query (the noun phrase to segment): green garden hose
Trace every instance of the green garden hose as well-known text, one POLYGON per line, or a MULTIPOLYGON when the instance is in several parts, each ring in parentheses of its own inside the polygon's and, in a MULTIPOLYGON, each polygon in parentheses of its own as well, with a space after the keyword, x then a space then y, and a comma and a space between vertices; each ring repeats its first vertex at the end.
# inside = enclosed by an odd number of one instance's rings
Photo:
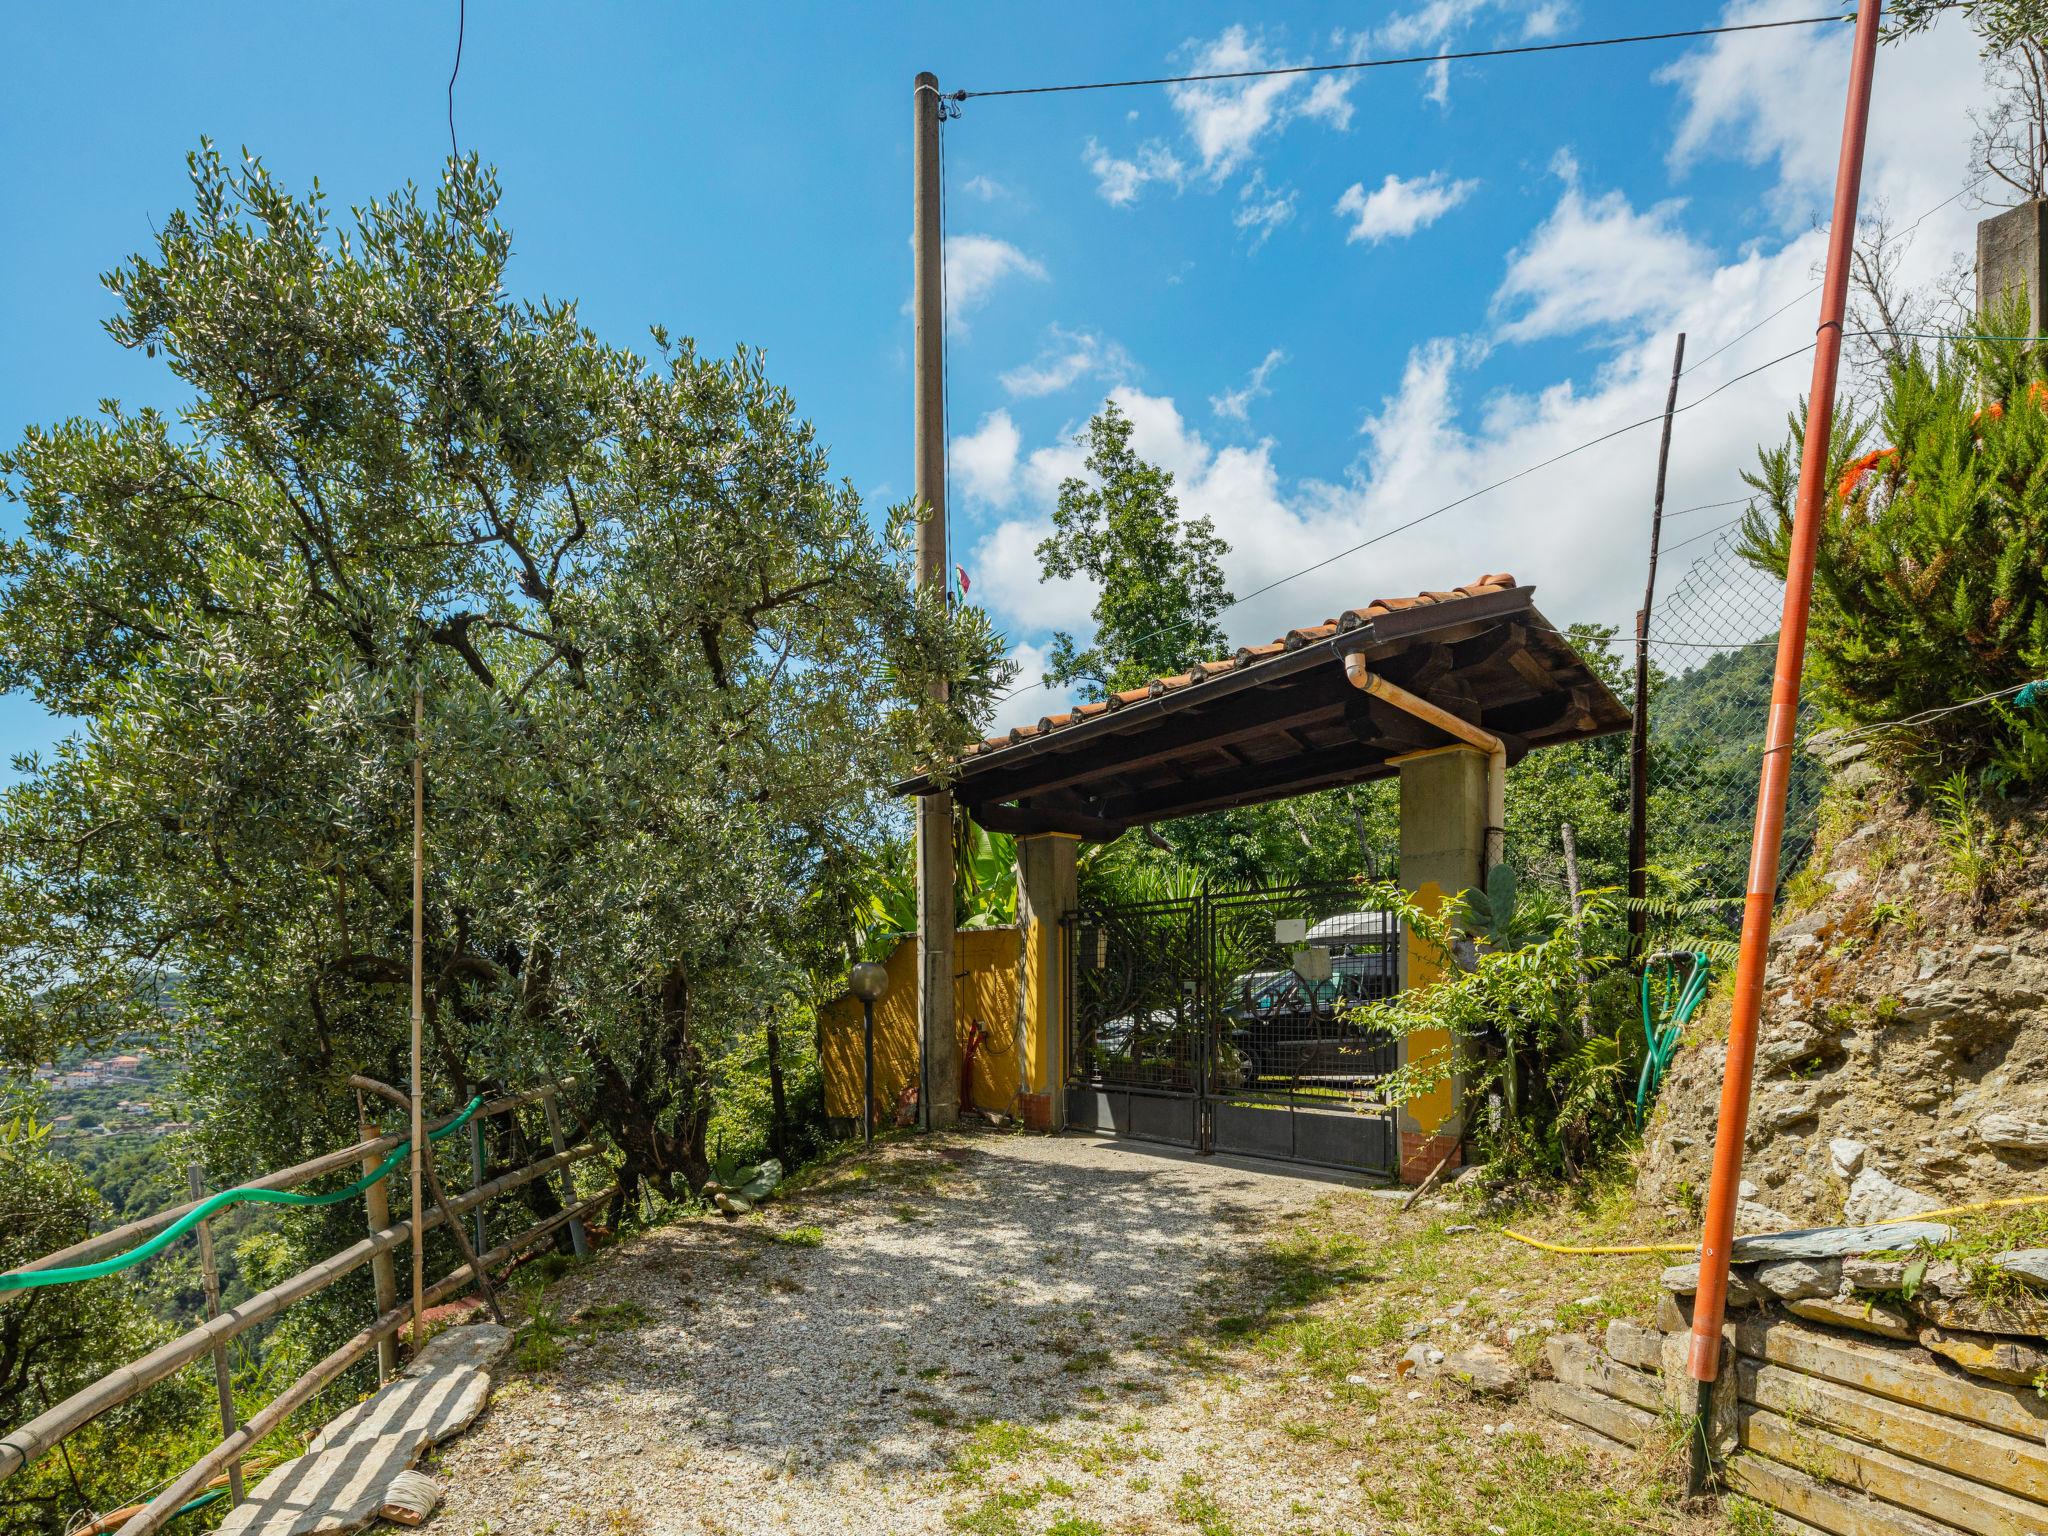
POLYGON ((1635 1102, 1635 1118, 1638 1129, 1646 1122, 1649 1106, 1680 1044, 1686 1024, 1706 998, 1711 960, 1705 951, 1660 951, 1646 959, 1640 989, 1645 1051, 1635 1102), (1681 962, 1687 967, 1683 983, 1676 981, 1675 967, 1681 962), (1652 1017, 1661 1012, 1661 1020, 1652 1017))
MULTIPOLYGON (((88 1264, 37 1271, 0 1274, 0 1291, 21 1290, 94 1279, 125 1270, 156 1255, 201 1222, 225 1208, 239 1203, 260 1203, 304 1208, 335 1205, 360 1195, 389 1174, 410 1154, 410 1138, 400 1142, 383 1163, 351 1185, 326 1195, 310 1195, 284 1190, 235 1187, 211 1196, 150 1239, 126 1253, 88 1264)), ((481 1107, 484 1098, 477 1096, 449 1123, 428 1133, 428 1141, 440 1141, 462 1128, 481 1107)))

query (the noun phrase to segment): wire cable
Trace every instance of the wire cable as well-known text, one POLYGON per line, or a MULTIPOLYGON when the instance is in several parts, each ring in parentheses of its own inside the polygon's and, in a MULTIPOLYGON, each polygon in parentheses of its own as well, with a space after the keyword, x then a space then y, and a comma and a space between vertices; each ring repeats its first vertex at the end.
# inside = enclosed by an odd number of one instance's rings
POLYGON ((454 94, 461 67, 466 29, 466 0, 458 0, 458 39, 453 66, 447 87, 447 112, 451 146, 451 158, 460 159, 455 126, 454 94))
POLYGON ((961 90, 950 94, 956 100, 1040 95, 1364 70, 1543 54, 1793 28, 1854 21, 1853 15, 1827 15, 1551 43, 1319 64, 1271 67, 1259 69, 971 91, 961 90))

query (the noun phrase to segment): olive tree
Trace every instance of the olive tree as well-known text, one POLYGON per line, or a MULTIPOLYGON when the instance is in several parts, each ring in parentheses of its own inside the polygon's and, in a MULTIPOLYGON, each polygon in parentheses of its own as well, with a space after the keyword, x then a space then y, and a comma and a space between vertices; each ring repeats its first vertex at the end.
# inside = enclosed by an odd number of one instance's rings
POLYGON ((232 166, 206 145, 191 158, 192 206, 169 216, 152 247, 109 274, 115 340, 163 360, 190 395, 175 416, 103 402, 99 414, 29 431, 0 464, 25 532, 0 550, 0 678, 78 725, 0 801, 0 1048, 15 1062, 175 1017, 209 1138, 245 1157, 277 1157, 354 1125, 339 1087, 351 1071, 403 1079, 408 1005, 413 693, 422 693, 427 771, 426 1028, 429 1085, 438 1102, 572 1068, 622 1155, 624 1189, 703 1179, 712 1059, 770 1012, 793 972, 832 945, 830 888, 873 829, 879 785, 971 737, 1007 669, 981 616, 908 579, 912 507, 892 508, 878 529, 754 351, 713 359, 656 328, 649 357, 600 341, 564 302, 512 298, 494 175, 454 161, 431 197, 409 188, 336 221, 320 191, 294 196, 254 159, 232 166), (952 680, 950 706, 927 699, 933 678, 952 680))

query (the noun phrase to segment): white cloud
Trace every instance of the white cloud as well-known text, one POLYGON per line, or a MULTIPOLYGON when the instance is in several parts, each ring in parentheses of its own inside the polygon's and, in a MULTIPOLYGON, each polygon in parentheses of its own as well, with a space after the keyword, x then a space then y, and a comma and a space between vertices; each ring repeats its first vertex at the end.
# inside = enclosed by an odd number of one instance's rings
POLYGON ((1240 190, 1238 208, 1232 221, 1237 229, 1253 232, 1252 249, 1262 245, 1278 228, 1291 220, 1295 214, 1296 194, 1291 188, 1274 189, 1266 180, 1262 171, 1255 171, 1240 190))
POLYGON ((1135 370, 1132 361, 1122 345, 1092 332, 1074 332, 1055 326, 1049 329, 1047 342, 1033 361, 1000 374, 1001 386, 1014 398, 1036 398, 1058 393, 1087 376, 1120 380, 1135 370))
POLYGON ((1441 108, 1447 108, 1449 96, 1449 60, 1440 58, 1425 69, 1426 84, 1424 94, 1424 99, 1441 108))
POLYGON ((1349 96, 1351 81, 1349 76, 1332 73, 1318 76, 1297 116, 1321 121, 1340 131, 1347 130, 1352 122, 1354 108, 1349 96))
POLYGON ((1091 136, 1083 152, 1083 160, 1096 179, 1098 193, 1114 206, 1128 206, 1149 182, 1163 182, 1178 188, 1185 180, 1186 168, 1171 150, 1157 140, 1146 141, 1129 159, 1115 156, 1091 136))
MULTIPOLYGON (((1252 79, 1190 82, 1169 87, 1168 98, 1181 122, 1192 164, 1160 138, 1147 139, 1133 152, 1123 156, 1090 137, 1081 156, 1104 199, 1120 207, 1135 201, 1149 183, 1164 183, 1178 190, 1198 175, 1211 189, 1224 184, 1254 158, 1261 140, 1299 119, 1314 120, 1335 131, 1347 131, 1354 116, 1349 75, 1323 74, 1307 85, 1299 75, 1270 75, 1252 79)), ((1176 66, 1191 74, 1283 68, 1301 61, 1271 51, 1263 38, 1235 24, 1213 39, 1186 47, 1174 56, 1176 66)))
POLYGON ((1392 16, 1378 29, 1375 40, 1386 52, 1398 54, 1420 52, 1440 43, 1454 31, 1492 4, 1495 0, 1430 0, 1413 11, 1392 16))
POLYGON ((1006 410, 998 409, 986 414, 976 432, 953 437, 950 456, 967 494, 995 506, 1005 505, 1012 499, 1022 435, 1006 410))
POLYGON ((1346 242, 1378 242, 1390 238, 1405 238, 1432 224, 1468 198, 1479 184, 1476 180, 1451 179, 1445 171, 1440 170, 1405 180, 1390 172, 1379 188, 1367 195, 1362 183, 1355 183, 1339 198, 1334 211, 1352 220, 1346 242))
POLYGON ((1575 14, 1572 6, 1564 0, 1543 0, 1528 11, 1523 20, 1522 37, 1531 40, 1546 40, 1556 37, 1575 14))
POLYGON ((1072 706, 1072 695, 1069 689, 1047 689, 1042 682, 1049 660, 1049 648, 1028 642, 1011 641, 1008 654, 1019 669, 1011 684, 1015 694, 997 705, 990 732, 999 733, 1019 725, 1032 725, 1048 715, 1063 712, 1072 706))
POLYGON ((1267 381, 1274 370, 1287 359, 1281 348, 1273 348, 1251 372, 1242 387, 1210 397, 1210 406, 1216 415, 1240 422, 1248 422, 1251 401, 1271 395, 1267 381))
MULTIPOLYGON (((1513 334, 1564 335, 1597 325, 1604 347, 1564 353, 1575 373, 1528 386, 1486 389, 1484 342, 1444 336, 1411 348, 1399 382, 1362 414, 1356 459, 1322 480, 1287 473, 1270 439, 1242 445, 1205 440, 1171 397, 1122 386, 1113 395, 1131 419, 1137 451, 1172 471, 1184 513, 1209 517, 1231 546, 1224 573, 1239 594, 1341 555, 1224 615, 1232 644, 1259 641, 1377 596, 1437 589, 1503 569, 1535 586, 1548 619, 1627 623, 1640 591, 1657 431, 1650 425, 1524 475, 1532 465, 1662 410, 1673 330, 1684 329, 1697 371, 1685 379, 1672 455, 1667 501, 1678 510, 1742 495, 1737 472, 1784 432, 1784 413, 1807 382, 1803 356, 1707 398, 1716 387, 1812 336, 1814 268, 1825 239, 1806 219, 1746 231, 1719 254, 1685 231, 1679 204, 1637 206, 1619 192, 1593 194, 1566 157, 1556 205, 1511 258, 1497 303, 1513 334), (1433 520, 1350 555, 1344 550, 1446 506, 1433 520)), ((1908 222, 1962 186, 1969 126, 1960 109, 1975 88, 1976 60, 1968 29, 1944 24, 1910 50, 1885 55, 1884 111, 1873 117, 1866 207, 1883 199, 1908 222)), ((980 542, 975 590, 1019 637, 1037 643, 1053 627, 1087 638, 1093 593, 1084 582, 1038 583, 1035 543, 1047 534, 1060 479, 1083 468, 1070 425, 1040 448, 1020 447, 1006 520, 980 542)), ((1799 105, 1826 123, 1824 156, 1791 137, 1792 116, 1757 129, 1780 188, 1803 196, 1820 165, 1831 182, 1845 39, 1831 29, 1801 43, 1826 61, 1799 105)), ((1738 154, 1752 153, 1730 75, 1670 71, 1681 134, 1696 112, 1719 123, 1738 154)), ((1970 246, 1975 214, 1957 202, 1928 216, 1913 247, 1909 280, 1922 281, 1970 246)), ((1666 591, 1715 543, 1731 509, 1700 512, 1666 528, 1666 591)), ((1220 422, 1239 419, 1222 405, 1249 385, 1211 401, 1220 422)), ((1035 700, 1015 718, 1035 718, 1050 706, 1035 700)), ((1729 18, 1775 12, 1743 4, 1729 18)))
MULTIPOLYGON (((1677 173, 1712 155, 1729 155, 1753 165, 1775 164, 1780 181, 1770 201, 1783 230, 1797 229, 1827 217, 1838 157, 1850 38, 1849 28, 1817 28, 1721 37, 1661 70, 1656 79, 1679 86, 1685 109, 1668 157, 1677 173)), ((1865 184, 1881 187, 1894 206, 1917 211, 1960 189, 1967 177, 1971 126, 1962 108, 1981 94, 1980 63, 1967 21, 1951 16, 1901 50, 1886 49, 1879 65, 1878 106, 1870 115, 1865 184)), ((1803 14, 1799 0, 1748 0, 1728 6, 1722 20, 1737 23, 1803 14)))
MULTIPOLYGON (((1299 76, 1269 76, 1241 81, 1210 81, 1171 86, 1168 93, 1197 152, 1203 173, 1214 183, 1227 177, 1251 155, 1259 138, 1284 121, 1283 105, 1298 83, 1299 76)), ((1196 51, 1188 65, 1188 73, 1216 73, 1264 69, 1289 62, 1269 54, 1261 40, 1250 35, 1242 25, 1234 25, 1196 51)))
POLYGON ((1670 315, 1707 279, 1713 268, 1712 252, 1692 239, 1677 223, 1684 202, 1672 199, 1639 213, 1619 190, 1589 198, 1580 187, 1577 164, 1563 151, 1552 164, 1566 186, 1550 217, 1509 257, 1507 273, 1493 298, 1494 313, 1512 315, 1500 333, 1515 341, 1567 334, 1670 315))
POLYGON ((1006 185, 986 174, 977 174, 967 179, 962 186, 963 192, 986 202, 993 202, 1012 196, 1011 191, 1006 185))
MULTIPOLYGON (((1005 240, 982 234, 948 235, 943 248, 945 307, 948 320, 958 323, 970 312, 983 306, 1003 281, 1014 276, 1045 282, 1049 276, 1042 264, 1005 240)), ((905 313, 910 312, 911 300, 905 300, 905 313)))

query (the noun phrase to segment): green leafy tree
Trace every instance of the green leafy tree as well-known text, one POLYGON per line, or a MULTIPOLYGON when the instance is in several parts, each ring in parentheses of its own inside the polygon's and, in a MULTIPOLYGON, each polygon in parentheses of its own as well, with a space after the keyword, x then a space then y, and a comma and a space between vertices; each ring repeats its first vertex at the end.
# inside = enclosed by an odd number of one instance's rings
POLYGON ((128 1027, 166 1027, 149 997, 170 996, 210 1166, 228 1176, 354 1137, 351 1071, 402 1081, 406 1059, 412 694, 423 688, 429 782, 425 975, 429 1093, 443 1105, 490 1085, 577 1070, 586 1114, 617 1143, 625 1203, 641 1183, 702 1182, 716 1061, 846 938, 809 898, 856 867, 888 781, 968 741, 1006 670, 982 616, 908 580, 912 509, 894 508, 879 531, 755 352, 715 360, 656 329, 652 359, 599 340, 565 302, 511 298, 495 177, 473 161, 452 163, 431 198, 408 188, 336 225, 320 192, 295 197, 254 160, 231 168, 209 145, 191 159, 193 205, 170 215, 152 249, 109 274, 115 340, 164 362, 189 395, 176 417, 106 402, 99 415, 30 430, 0 465, 25 533, 0 549, 0 687, 26 690, 79 727, 0 798, 0 1052, 19 1065, 128 1027), (935 678, 953 682, 951 708, 926 698, 935 678))
POLYGON ((1450 1043, 1434 1053, 1417 1055, 1380 1085, 1388 1100, 1406 1100, 1435 1089, 1453 1075, 1464 1075, 1471 1135, 1488 1166, 1506 1175, 1568 1176, 1594 1166, 1630 1137, 1634 1064, 1641 1051, 1617 954, 1623 937, 1614 906, 1604 896, 1588 900, 1577 918, 1561 911, 1549 936, 1522 934, 1469 948, 1467 936, 1484 935, 1471 893, 1437 913, 1426 912, 1395 886, 1373 891, 1373 904, 1398 913, 1422 952, 1438 956, 1442 979, 1354 1010, 1358 1023, 1397 1038, 1442 1029, 1450 1043))
MULTIPOLYGON (((136 1290, 124 1279, 106 1279, 86 1284, 17 1291, 0 1298, 0 1424, 16 1426, 161 1342, 173 1331, 152 1318, 136 1290)), ((156 1476, 174 1470, 173 1454, 192 1451, 185 1437, 204 1427, 201 1389, 189 1372, 102 1416, 73 1439, 70 1457, 46 1456, 0 1487, 0 1530, 55 1533, 70 1529, 78 1511, 114 1507, 156 1476)), ((82 1240, 104 1224, 107 1208, 77 1168, 59 1152, 29 1103, 9 1094, 0 1123, 0 1269, 11 1269, 82 1240)))
POLYGON ((1093 643, 1083 649, 1064 631, 1055 634, 1044 681, 1049 688, 1079 684, 1084 696, 1095 700, 1179 672, 1198 660, 1221 655, 1228 645, 1218 620, 1231 601, 1219 563, 1228 550, 1207 518, 1184 518, 1172 490, 1173 475, 1141 458, 1131 446, 1132 422, 1113 401, 1107 401, 1080 440, 1087 448, 1087 477, 1064 480, 1054 515, 1055 533, 1037 547, 1045 577, 1086 577, 1098 586, 1093 643))
MULTIPOLYGON (((1817 550, 1808 666, 1828 716, 1843 726, 1866 726, 1905 719, 2048 675, 2048 474, 2048 393, 2043 358, 2030 345, 1983 338, 2009 335, 2017 317, 2008 313, 1981 327, 1979 338, 1928 352, 1914 346, 1892 363, 1874 417, 1839 424, 1817 550)), ((1803 422, 1795 417, 1786 443, 1763 452, 1758 469, 1744 475, 1761 499, 1744 520, 1742 554, 1780 577, 1787 566, 1803 422)), ((1873 748, 1912 765, 1930 780, 1958 768, 1982 768, 2011 743, 1997 715, 1987 710, 1966 730, 1877 731, 1873 748)))

